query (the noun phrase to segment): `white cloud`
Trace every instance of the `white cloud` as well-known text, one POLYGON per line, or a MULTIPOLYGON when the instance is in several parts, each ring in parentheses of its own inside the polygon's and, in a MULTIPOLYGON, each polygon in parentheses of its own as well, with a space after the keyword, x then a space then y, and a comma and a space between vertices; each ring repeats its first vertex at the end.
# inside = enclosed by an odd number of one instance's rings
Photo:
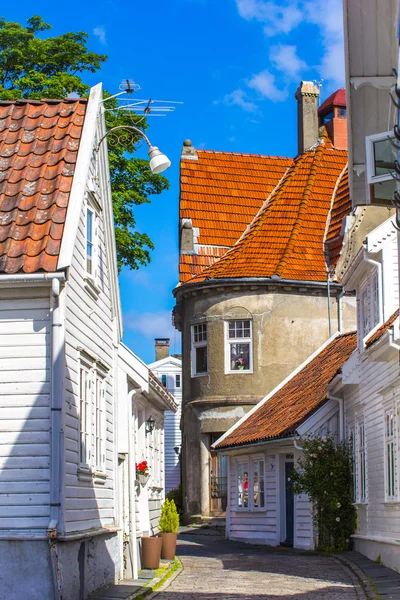
POLYGON ((279 33, 288 33, 294 29, 302 20, 302 13, 297 2, 290 0, 276 2, 274 1, 252 0, 236 0, 237 7, 240 15, 247 20, 255 19, 265 24, 264 31, 267 35, 275 35, 279 33))
POLYGON ((169 337, 173 339, 176 331, 172 324, 172 318, 171 311, 167 310, 161 310, 157 312, 152 312, 140 313, 133 311, 127 312, 124 316, 124 324, 126 328, 135 331, 148 338, 163 337, 169 337))
MULTIPOLYGON (((342 0, 319 0, 262 0, 235 0, 240 15, 247 20, 256 20, 262 24, 265 35, 270 37, 279 34, 288 34, 302 23, 314 25, 318 28, 322 41, 321 56, 316 68, 322 78, 328 80, 335 85, 343 85, 344 77, 344 56, 342 0)), ((300 75, 300 66, 304 69, 303 61, 298 58, 296 49, 293 45, 298 62, 293 65, 293 77, 300 75)), ((275 69, 286 72, 284 62, 280 65, 275 63, 275 69)))
POLYGON ((270 52, 270 60, 276 69, 281 72, 290 79, 297 79, 302 76, 309 68, 306 63, 297 54, 297 49, 295 45, 285 45, 282 44, 271 47, 270 52))
POLYGON ((248 98, 246 92, 240 89, 236 89, 231 93, 226 95, 223 100, 223 103, 229 106, 237 105, 241 107, 244 111, 249 112, 253 112, 251 113, 257 112, 258 108, 256 104, 248 98))
POLYGON ((275 76, 268 71, 269 70, 265 70, 253 76, 247 83, 250 88, 256 90, 261 96, 274 102, 278 102, 286 99, 288 95, 288 90, 281 90, 276 86, 275 81, 275 76))
POLYGON ((98 26, 93 29, 93 35, 95 35, 99 40, 101 44, 106 44, 106 32, 104 26, 98 26))

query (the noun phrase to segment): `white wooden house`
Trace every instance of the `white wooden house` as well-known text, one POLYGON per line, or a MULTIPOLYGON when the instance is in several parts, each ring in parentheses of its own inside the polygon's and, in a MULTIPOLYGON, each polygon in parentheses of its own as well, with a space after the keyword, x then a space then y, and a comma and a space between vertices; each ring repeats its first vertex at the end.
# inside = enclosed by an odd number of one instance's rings
POLYGON ((182 402, 182 360, 176 356, 172 356, 168 355, 150 364, 149 367, 176 401, 178 407, 176 412, 168 411, 165 414, 165 436, 164 441, 165 463, 165 491, 167 492, 178 487, 181 479, 180 474, 180 458, 182 439, 180 426, 182 402))
MULTIPOLYGON (((9 600, 73 599, 85 599, 90 592, 121 577, 123 564, 117 478, 117 401, 125 400, 117 394, 118 349, 121 341, 122 327, 106 141, 99 143, 105 133, 101 83, 92 89, 88 100, 0 101, 0 591, 9 600)), ((163 408, 164 391, 158 390, 159 404, 163 408)))
POLYGON ((327 394, 327 385, 356 347, 356 332, 336 334, 332 337, 280 384, 222 436, 215 442, 214 449, 228 457, 228 493, 226 515, 226 536, 230 539, 276 546, 284 545, 311 550, 314 546, 314 537, 311 505, 306 494, 294 496, 290 475, 301 453, 301 437, 311 433, 323 435, 340 435, 339 418, 340 411, 338 402, 327 394))
POLYGON ((156 534, 158 529, 161 505, 165 497, 164 478, 165 465, 164 452, 164 431, 166 415, 170 413, 175 414, 178 408, 173 397, 143 362, 122 343, 119 348, 118 367, 118 387, 119 391, 118 412, 118 440, 117 440, 120 488, 122 492, 119 499, 120 507, 120 521, 123 533, 124 547, 125 577, 136 576, 140 567, 140 539, 143 535, 147 536, 156 534), (140 485, 134 476, 135 464, 147 460, 151 477, 145 486, 140 485))
POLYGON ((358 347, 329 386, 330 393, 343 400, 346 437, 353 449, 354 499, 358 515, 357 531, 353 537, 355 548, 375 561, 378 557, 390 568, 400 569, 400 416, 400 379, 399 362, 400 340, 398 310, 399 303, 397 233, 390 219, 369 233, 362 247, 348 268, 343 280, 346 290, 356 290, 358 311, 358 347))

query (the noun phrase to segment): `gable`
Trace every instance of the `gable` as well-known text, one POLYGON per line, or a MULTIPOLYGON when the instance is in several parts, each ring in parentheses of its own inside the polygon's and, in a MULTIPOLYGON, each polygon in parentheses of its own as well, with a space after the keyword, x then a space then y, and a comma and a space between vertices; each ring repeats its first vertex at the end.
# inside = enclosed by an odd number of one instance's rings
POLYGON ((39 271, 51 272, 56 270, 66 219, 67 211, 78 155, 88 100, 65 99, 67 100, 17 101, 0 101, 0 272, 12 274, 20 272, 31 273, 39 271))

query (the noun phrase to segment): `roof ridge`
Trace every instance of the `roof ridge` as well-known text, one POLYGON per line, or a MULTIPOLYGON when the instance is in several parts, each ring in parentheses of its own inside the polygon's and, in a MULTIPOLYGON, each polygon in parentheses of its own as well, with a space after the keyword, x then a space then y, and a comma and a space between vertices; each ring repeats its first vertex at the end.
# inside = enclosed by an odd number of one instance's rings
MULTIPOLYGON (((286 265, 288 257, 292 250, 300 230, 300 223, 307 210, 307 206, 313 189, 315 184, 318 167, 322 159, 323 153, 325 149, 325 144, 324 141, 315 148, 314 155, 313 162, 310 168, 309 174, 300 203, 296 218, 291 231, 289 239, 282 256, 276 268, 276 274, 280 276, 280 270, 286 265)), ((300 159, 296 165, 297 169, 302 163, 300 159)), ((306 151, 302 156, 303 157, 307 156, 310 151, 306 151)))
MULTIPOLYGON (((244 156, 255 157, 275 159, 284 160, 294 160, 293 157, 287 156, 274 155, 254 153, 245 153, 230 151, 225 151, 201 149, 196 149, 196 153, 219 154, 231 156, 244 156)), ((188 157, 182 156, 182 160, 183 159, 188 157)))

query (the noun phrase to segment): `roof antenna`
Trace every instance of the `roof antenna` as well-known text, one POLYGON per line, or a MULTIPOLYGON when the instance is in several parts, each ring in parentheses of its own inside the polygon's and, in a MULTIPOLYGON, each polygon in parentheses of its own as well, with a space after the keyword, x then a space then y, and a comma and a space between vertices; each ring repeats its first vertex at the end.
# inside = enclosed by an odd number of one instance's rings
POLYGON ((148 99, 141 99, 130 97, 134 92, 140 91, 141 87, 132 79, 123 79, 119 86, 119 92, 103 100, 102 103, 106 103, 110 99, 119 97, 118 102, 118 107, 110 108, 105 108, 105 110, 119 110, 133 112, 140 115, 148 117, 164 117, 175 111, 175 105, 182 104, 184 102, 176 101, 171 101, 148 99), (126 96, 130 96, 129 100, 126 96))
POLYGON ((318 108, 320 107, 321 101, 321 91, 323 84, 324 80, 323 78, 319 80, 313 80, 314 83, 319 90, 320 93, 318 97, 318 108))

